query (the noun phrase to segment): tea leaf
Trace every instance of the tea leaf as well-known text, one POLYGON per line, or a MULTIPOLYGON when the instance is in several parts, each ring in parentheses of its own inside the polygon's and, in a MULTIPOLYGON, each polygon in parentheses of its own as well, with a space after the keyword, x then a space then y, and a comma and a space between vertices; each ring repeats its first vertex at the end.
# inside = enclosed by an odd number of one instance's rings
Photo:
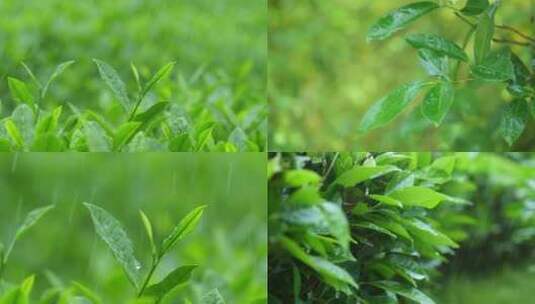
POLYGON ((21 103, 26 103, 33 107, 34 104, 34 97, 27 85, 22 81, 16 78, 12 77, 8 77, 8 84, 11 94, 12 97, 16 102, 21 103))
POLYGON ((149 239, 150 244, 153 257, 154 258, 158 257, 157 256, 157 249, 155 244, 153 232, 152 225, 150 221, 146 215, 141 209, 140 212, 139 210, 140 214, 146 232, 149 239))
POLYGON ((491 6, 489 6, 481 16, 478 24, 477 24, 474 41, 474 53, 476 64, 481 63, 487 56, 491 48, 492 39, 494 35, 495 26, 494 22, 494 18, 497 7, 497 2, 491 6))
POLYGON ((389 94, 375 103, 366 113, 363 117, 359 128, 360 132, 366 132, 384 125, 388 123, 401 113, 408 104, 415 99, 421 88, 423 87, 424 83, 419 81, 416 81, 397 88, 389 94))
POLYGON ((162 243, 160 254, 162 256, 166 253, 180 240, 186 236, 193 231, 199 222, 201 218, 206 207, 207 206, 203 205, 194 209, 184 217, 174 229, 171 233, 162 243))
POLYGON ((132 242, 124 229, 118 220, 116 220, 113 216, 103 209, 97 206, 87 203, 83 203, 90 212, 96 231, 99 236, 108 246, 116 260, 122 267, 133 286, 137 288, 139 287, 141 265, 134 255, 134 250, 132 242))
POLYGON ((377 21, 369 30, 367 36, 368 41, 375 40, 382 40, 388 37, 407 26, 408 24, 426 14, 440 7, 437 3, 428 1, 419 2, 406 5, 391 12, 377 21))
POLYGON ((479 15, 480 14, 484 12, 489 6, 490 5, 488 0, 468 0, 465 6, 461 11, 464 15, 471 16, 479 15))
POLYGON ((76 62, 73 60, 65 62, 64 62, 58 65, 55 70, 49 78, 46 83, 41 92, 41 98, 44 99, 52 82, 59 76, 71 65, 76 62))
POLYGON ((162 298, 176 287, 181 284, 185 283, 189 280, 194 269, 198 268, 198 265, 188 265, 184 266, 181 266, 177 268, 170 273, 160 282, 150 286, 145 290, 144 295, 153 296, 159 299, 162 298))
POLYGON ((435 52, 439 55, 445 55, 450 57, 456 59, 463 61, 468 61, 468 57, 462 48, 453 42, 445 38, 438 35, 432 34, 414 34, 407 37, 406 36, 406 40, 409 44, 418 49, 427 49, 431 50, 435 52))
POLYGON ((157 84, 160 80, 168 75, 171 71, 176 63, 177 62, 170 62, 158 70, 143 88, 141 96, 145 96, 152 88, 155 84, 157 84))
POLYGON ((433 87, 427 94, 424 98, 422 105, 422 112, 425 117, 437 127, 442 123, 454 101, 455 95, 454 89, 451 83, 447 81, 442 81, 433 87))
POLYGON ((507 105, 503 114, 499 128, 499 132, 506 142, 511 146, 516 142, 523 132, 526 126, 528 120, 529 114, 528 103, 524 100, 521 99, 513 101, 507 105))
POLYGON ((112 91, 122 106, 127 112, 130 110, 131 104, 130 100, 128 96, 125 83, 123 81, 113 67, 106 63, 102 61, 97 59, 93 59, 99 71, 101 77, 112 91))

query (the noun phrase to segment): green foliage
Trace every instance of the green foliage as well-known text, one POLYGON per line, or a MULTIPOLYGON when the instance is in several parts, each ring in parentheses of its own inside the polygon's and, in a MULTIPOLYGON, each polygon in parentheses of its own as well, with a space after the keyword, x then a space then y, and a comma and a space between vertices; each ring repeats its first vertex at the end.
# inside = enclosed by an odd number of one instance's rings
POLYGON ((532 151, 535 143, 535 134, 527 131, 535 127, 533 116, 528 118, 520 136, 510 145, 498 127, 507 107, 513 100, 524 99, 532 110, 535 80, 533 66, 535 34, 532 22, 533 2, 523 0, 489 1, 448 0, 348 1, 327 2, 314 1, 272 0, 269 9, 269 71, 268 75, 270 112, 269 146, 272 151, 532 151), (402 90, 414 82, 426 84, 406 100, 402 90))
POLYGON ((99 152, 111 151, 134 152, 158 151, 162 152, 207 151, 229 152, 266 150, 267 110, 265 99, 265 77, 267 53, 265 49, 265 0, 245 4, 238 0, 231 0, 215 5, 210 1, 182 2, 163 0, 157 2, 120 0, 111 2, 99 0, 93 4, 52 0, 45 5, 39 0, 7 1, 0 2, 0 20, 14 19, 18 22, 0 22, 1 41, 0 50, 0 98, 3 102, 3 110, 0 114, 0 150, 48 152, 70 151, 99 152), (33 137, 22 145, 17 133, 34 132, 38 123, 59 107, 63 108, 56 128, 33 137), (18 106, 26 104, 33 112, 33 121, 23 126, 10 123, 18 106))
MULTIPOLYGON (((192 272, 198 265, 190 265, 177 267, 161 281, 152 285, 148 285, 156 269, 164 256, 169 250, 173 246, 181 239, 192 231, 198 223, 203 213, 205 206, 198 207, 183 218, 168 238, 163 241, 158 255, 153 255, 152 264, 145 278, 142 278, 141 270, 143 265, 136 259, 132 242, 119 222, 111 215, 103 209, 92 204, 84 203, 90 212, 92 218, 97 232, 101 239, 104 240, 112 252, 115 258, 121 265, 130 281, 137 291, 138 297, 149 296, 154 297, 157 303, 177 286, 188 281, 192 272)), ((144 226, 149 233, 152 250, 158 252, 157 248, 153 249, 154 245, 152 230, 147 217, 141 212, 144 226)))
POLYGON ((535 194, 532 181, 535 176, 532 154, 495 155, 490 153, 474 154, 466 153, 444 154, 418 153, 359 153, 286 153, 273 155, 271 161, 276 169, 269 179, 269 288, 270 302, 279 303, 393 303, 435 303, 434 295, 441 291, 439 287, 440 273, 448 274, 466 270, 466 264, 477 263, 471 269, 477 273, 504 263, 525 263, 535 256, 534 213, 526 210, 535 194), (313 183, 288 183, 287 173, 296 171, 321 178, 313 183), (481 252, 485 252, 486 258, 481 258, 481 252), (505 234, 498 237, 496 231, 505 234))
MULTIPOLYGON (((458 70, 462 62, 468 62, 469 58, 464 51, 473 33, 474 37, 474 62, 471 71, 476 80, 499 82, 503 83, 515 79, 512 55, 519 66, 523 66, 522 60, 508 48, 493 50, 492 43, 495 38, 495 15, 502 2, 496 1, 490 5, 487 1, 469 1, 463 10, 447 5, 443 5, 443 9, 451 9, 463 21, 469 24, 470 28, 462 47, 439 35, 433 34, 412 34, 405 39, 413 48, 432 51, 432 53, 420 53, 427 71, 433 76, 441 77, 434 80, 437 84, 429 90, 421 106, 423 115, 436 126, 440 126, 447 115, 451 106, 455 101, 455 86, 458 82, 458 70), (448 63, 441 63, 437 57, 446 56, 456 61, 456 67, 452 73, 444 72, 443 65, 448 63), (471 21, 467 18, 480 14, 479 20, 471 21)), ((373 40, 386 38, 396 31, 402 28, 409 22, 440 6, 436 3, 428 2, 426 3, 416 3, 402 7, 379 20, 377 24, 372 26, 368 36, 368 40, 373 40)), ((415 99, 416 94, 406 95, 404 86, 401 90, 396 90, 370 108, 363 118, 360 130, 364 132, 383 125, 389 122, 404 109, 407 104, 415 99), (385 100, 390 102, 385 106, 385 100)), ((523 133, 528 115, 527 106, 511 108, 519 104, 525 105, 528 100, 534 99, 533 89, 530 94, 524 96, 520 102, 514 102, 503 115, 500 133, 509 146, 513 145, 523 133)), ((532 78, 530 70, 521 68, 521 73, 527 78, 532 78)), ((535 40, 523 37, 533 43, 535 40)))
MULTIPOLYGON (((265 171, 265 155, 259 154, 134 154, 122 157, 109 153, 39 154, 1 154, 0 161, 0 186, 3 202, 0 206, 0 231, 5 233, 6 241, 0 247, 0 256, 3 261, 10 242, 18 235, 17 242, 5 265, 0 264, 0 299, 17 296, 25 278, 35 275, 35 281, 29 303, 52 303, 56 304, 89 303, 161 304, 178 303, 223 303, 223 298, 229 303, 265 303, 267 295, 266 272, 267 243, 265 171), (101 206, 79 204, 82 199, 107 202, 101 206), (216 202, 209 205, 210 212, 204 212, 204 207, 190 203, 197 201, 216 202), (53 201, 55 208, 40 208, 39 201, 53 201), (128 277, 136 277, 138 286, 134 289, 128 277), (38 208, 25 215, 24 210, 38 208), (219 290, 215 296, 214 287, 219 290)), ((17 304, 7 299, 5 304, 17 304)))
POLYGON ((175 63, 171 62, 165 65, 146 82, 142 84, 136 68, 134 74, 139 87, 135 94, 130 94, 125 83, 114 68, 101 60, 94 59, 101 77, 112 92, 123 112, 116 127, 108 118, 91 110, 81 111, 69 103, 72 113, 63 119, 62 105, 50 112, 34 102, 36 98, 44 99, 50 83, 62 73, 73 61, 60 64, 44 86, 38 85, 40 89, 33 95, 23 81, 8 78, 13 98, 21 104, 16 107, 10 117, 5 118, 0 129, 0 139, 8 145, 2 150, 11 151, 83 151, 98 152, 121 151, 188 151, 192 150, 241 151, 259 151, 264 149, 263 131, 266 114, 263 107, 257 107, 254 113, 238 118, 226 104, 218 104, 218 113, 214 116, 197 113, 203 117, 195 122, 178 104, 167 101, 158 101, 146 102, 147 97, 159 82, 170 75, 175 63), (226 122, 214 122, 214 117, 224 118, 226 122))

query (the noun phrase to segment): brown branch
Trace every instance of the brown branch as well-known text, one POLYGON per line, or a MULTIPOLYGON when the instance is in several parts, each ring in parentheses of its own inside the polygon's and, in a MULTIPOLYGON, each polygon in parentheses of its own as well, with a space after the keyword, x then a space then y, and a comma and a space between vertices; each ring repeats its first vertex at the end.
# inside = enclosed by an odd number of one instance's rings
POLYGON ((535 43, 535 38, 529 36, 510 26, 504 25, 496 25, 496 28, 512 32, 533 43, 535 43))

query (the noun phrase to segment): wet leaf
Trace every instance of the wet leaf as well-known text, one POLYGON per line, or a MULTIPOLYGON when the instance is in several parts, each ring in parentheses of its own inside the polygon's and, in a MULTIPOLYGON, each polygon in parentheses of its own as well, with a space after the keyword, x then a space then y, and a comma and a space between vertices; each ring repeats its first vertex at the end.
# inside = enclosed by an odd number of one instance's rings
POLYGON ((430 89, 430 90, 424 98, 422 104, 422 112, 425 117, 436 126, 440 125, 448 113, 450 108, 454 101, 455 96, 455 92, 452 84, 446 81, 442 81, 430 89))
POLYGON ((413 34, 406 37, 406 41, 412 46, 418 49, 428 49, 436 52, 439 56, 443 55, 448 56, 452 58, 464 61, 468 61, 468 57, 464 50, 455 43, 450 40, 435 34, 413 34))

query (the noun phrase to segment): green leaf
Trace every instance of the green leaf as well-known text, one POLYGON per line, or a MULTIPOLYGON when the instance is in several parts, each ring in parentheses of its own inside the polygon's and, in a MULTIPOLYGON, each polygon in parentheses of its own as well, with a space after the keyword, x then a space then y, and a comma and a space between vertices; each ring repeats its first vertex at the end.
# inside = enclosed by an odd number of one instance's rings
POLYGON ((142 122, 146 124, 156 117, 160 114, 163 113, 169 104, 169 102, 158 102, 150 107, 149 109, 142 113, 138 114, 134 116, 133 121, 137 121, 142 122))
POLYGON ((189 280, 194 269, 198 267, 198 265, 185 265, 177 268, 167 275, 163 280, 156 284, 152 285, 147 288, 143 294, 149 296, 153 296, 159 299, 163 298, 167 294, 179 285, 184 283, 189 280))
POLYGON ((11 119, 7 119, 4 123, 4 126, 8 134, 18 148, 23 148, 24 146, 24 140, 19 130, 16 125, 15 125, 11 119))
POLYGON ((302 228, 319 235, 328 235, 334 237, 343 248, 348 248, 351 237, 349 229, 349 224, 344 212, 340 206, 334 203, 328 202, 314 205, 309 207, 301 208, 294 208, 285 212, 281 216, 281 220, 287 224, 296 227, 302 228))
POLYGON ((44 207, 33 210, 27 214, 27 215, 22 223, 17 229, 15 236, 15 239, 18 239, 23 235, 31 228, 47 213, 55 207, 54 205, 50 205, 45 207, 44 207))
POLYGON ((480 17, 479 21, 476 28, 474 42, 474 53, 476 64, 481 63, 486 58, 490 51, 495 28, 494 19, 495 13, 497 9, 498 1, 496 3, 488 7, 485 11, 480 17))
POLYGON ((403 285, 397 282, 393 281, 375 281, 368 284, 396 294, 416 302, 420 304, 435 304, 435 302, 421 291, 415 288, 403 285))
POLYGON ((531 74, 529 69, 524 63, 515 53, 511 52, 511 59, 513 66, 514 75, 513 79, 509 81, 508 88, 509 93, 518 98, 525 98, 534 93, 535 88, 529 88, 530 82, 531 74))
POLYGON ((351 225, 354 227, 357 227, 371 230, 387 235, 395 239, 397 238, 397 235, 394 234, 387 229, 384 228, 380 226, 370 222, 359 222, 351 225))
POLYGON ((365 132, 382 126, 388 123, 396 117, 409 103, 415 99, 420 90, 424 85, 424 83, 420 81, 415 81, 397 88, 385 97, 376 102, 368 111, 364 116, 359 127, 360 132, 365 132))
POLYGON ((12 121, 17 127, 24 141, 25 145, 30 145, 33 140, 34 134, 34 112, 29 106, 25 104, 21 104, 16 107, 11 116, 12 121))
POLYGON ((99 71, 101 77, 112 91, 124 109, 128 112, 131 106, 131 102, 128 96, 126 86, 114 68, 102 61, 97 59, 93 59, 99 71))
POLYGON ((134 136, 139 130, 142 124, 143 123, 135 121, 131 121, 133 122, 127 122, 121 125, 116 132, 115 136, 114 137, 114 149, 118 151, 128 143, 134 136))
POLYGON ((412 235, 418 238, 427 244, 434 246, 449 246, 455 248, 459 248, 458 244, 457 244, 444 234, 436 230, 428 224, 422 221, 415 218, 405 220, 405 225, 412 235))
POLYGON ((76 62, 73 60, 59 64, 55 70, 49 78, 42 90, 41 93, 41 98, 43 99, 45 98, 48 91, 49 87, 54 80, 58 77, 71 65, 76 62))
POLYGON ((153 231, 151 222, 150 221, 146 215, 142 210, 139 210, 142 221, 145 228, 146 233, 149 239, 150 244, 153 257, 154 258, 156 258, 158 253, 154 239, 153 231))
POLYGON ((468 0, 465 6, 461 11, 464 15, 471 16, 479 15, 480 14, 484 12, 489 6, 490 5, 488 0, 468 0))
POLYGON ((19 103, 25 103, 33 107, 35 101, 34 97, 27 85, 27 84, 20 80, 12 77, 8 77, 8 86, 10 90, 12 98, 19 103))
POLYGON ((7 261, 12 251, 17 240, 18 240, 30 229, 47 213, 54 208, 53 204, 48 206, 35 209, 28 213, 23 221, 17 228, 16 232, 12 238, 10 243, 3 256, 3 264, 7 263, 7 261))
POLYGON ((403 205, 400 201, 393 198, 385 195, 380 195, 376 194, 374 195, 370 195, 370 199, 371 198, 382 203, 386 205, 398 207, 403 207, 403 205))
POLYGON ((524 131, 528 120, 529 112, 528 104, 525 100, 519 99, 511 102, 507 105, 503 114, 499 128, 499 132, 506 142, 511 146, 515 143, 524 131))
POLYGON ((435 191, 429 188, 418 186, 412 186, 393 191, 389 196, 399 201, 406 206, 415 206, 427 208, 431 209, 436 207, 440 202, 448 199, 448 196, 435 191))
POLYGON ((134 250, 132 242, 119 221, 106 211, 100 207, 87 203, 83 203, 90 212, 96 231, 99 236, 108 246, 116 260, 122 267, 133 286, 137 288, 139 287, 141 265, 134 255, 134 250))
POLYGON ((145 96, 152 88, 155 84, 157 84, 160 80, 168 75, 171 71, 176 63, 177 62, 170 62, 158 70, 157 73, 153 75, 153 76, 147 83, 143 88, 141 96, 145 96))
POLYGON ((367 34, 367 41, 378 40, 382 40, 388 37, 407 26, 408 24, 426 14, 440 7, 436 2, 424 1, 415 3, 414 3, 401 7, 391 12, 377 21, 369 30, 367 34))
POLYGON ((437 52, 427 49, 419 49, 418 53, 421 64, 427 73, 431 76, 440 76, 447 79, 449 72, 449 64, 448 57, 439 55, 437 52))
POLYGON ((299 246, 296 242, 286 237, 282 237, 280 240, 281 245, 297 259, 308 266, 313 269, 324 279, 326 283, 332 286, 336 289, 348 294, 351 292, 351 287, 358 289, 359 287, 347 271, 333 263, 325 259, 309 255, 302 249, 299 246))
POLYGON ((292 170, 285 171, 284 179, 287 185, 294 187, 299 187, 309 185, 318 185, 321 181, 321 177, 315 172, 310 170, 300 169, 296 169, 292 170))
POLYGON ((415 48, 420 49, 427 49, 431 50, 435 52, 439 55, 443 55, 448 56, 452 58, 464 61, 468 61, 468 57, 462 48, 450 40, 435 34, 413 34, 406 37, 406 41, 415 48))
POLYGON ((358 184, 367 180, 373 179, 384 175, 393 172, 401 170, 394 166, 379 166, 373 167, 361 166, 357 166, 341 174, 332 184, 338 184, 344 187, 353 187, 358 184))
POLYGON ((84 123, 83 129, 87 144, 90 152, 108 152, 112 149, 108 138, 103 128, 96 122, 92 121, 89 121, 84 123))
POLYGON ((424 98, 422 104, 422 114, 431 122, 438 127, 442 122, 448 113, 450 108, 454 101, 455 95, 454 87, 449 81, 443 81, 433 86, 424 98))
POLYGON ((477 77, 483 80, 490 81, 496 81, 500 82, 509 80, 515 78, 513 64, 511 60, 511 54, 509 49, 505 48, 498 51, 491 52, 481 63, 473 67, 472 68, 472 74, 477 77))
POLYGON ((32 275, 24 280, 21 285, 19 289, 19 295, 18 293, 16 304, 30 304, 30 295, 34 285, 35 278, 36 277, 32 275))
POLYGON ((36 126, 35 131, 36 136, 45 134, 46 133, 52 132, 52 133, 56 131, 58 125, 59 117, 61 116, 62 110, 62 106, 58 106, 53 112, 42 115, 36 126))
POLYGON ((206 207, 205 205, 196 208, 186 215, 179 223, 174 229, 171 233, 162 243, 160 254, 162 256, 172 247, 180 240, 186 236, 194 230, 198 224, 201 218, 206 207))
POLYGON ((209 292, 203 295, 200 300, 200 304, 225 304, 225 302, 218 289, 214 289, 209 292))
POLYGON ((228 138, 228 142, 232 143, 234 145, 238 148, 238 151, 244 151, 248 148, 247 143, 248 139, 247 135, 240 127, 236 127, 231 133, 228 138))

